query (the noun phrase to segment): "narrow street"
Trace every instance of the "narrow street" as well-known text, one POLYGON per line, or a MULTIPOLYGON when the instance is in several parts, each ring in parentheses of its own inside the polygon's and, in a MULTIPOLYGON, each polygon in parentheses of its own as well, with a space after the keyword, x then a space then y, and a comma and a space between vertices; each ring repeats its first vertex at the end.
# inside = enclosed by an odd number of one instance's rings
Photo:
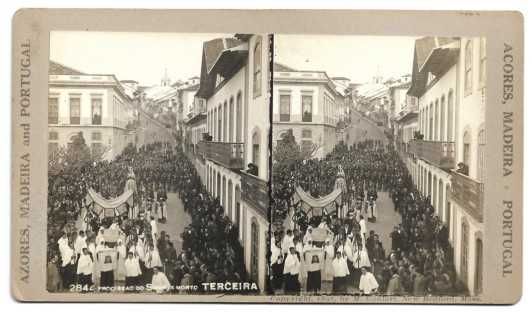
POLYGON ((182 245, 181 234, 186 226, 190 223, 190 217, 184 210, 183 204, 177 193, 168 193, 168 201, 167 199, 168 211, 167 219, 166 223, 158 223, 159 231, 164 231, 170 235, 170 239, 174 245, 178 254, 181 252, 182 245))
POLYGON ((374 230, 376 234, 378 234, 380 239, 382 242, 385 252, 389 253, 391 249, 391 239, 389 235, 393 230, 393 227, 401 222, 401 217, 399 213, 394 211, 394 206, 391 198, 387 192, 378 192, 378 197, 376 202, 377 210, 377 219, 375 223, 367 222, 367 226, 368 232, 374 230))

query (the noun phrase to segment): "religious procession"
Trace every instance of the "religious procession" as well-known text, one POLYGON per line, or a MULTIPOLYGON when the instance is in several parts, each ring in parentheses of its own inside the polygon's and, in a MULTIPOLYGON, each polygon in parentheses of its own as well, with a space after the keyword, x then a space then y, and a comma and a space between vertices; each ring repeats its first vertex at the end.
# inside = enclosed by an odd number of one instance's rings
MULTIPOLYGON (((242 264, 242 248, 235 236, 235 228, 224 216, 219 204, 204 189, 194 167, 179 147, 166 143, 159 142, 140 147, 129 146, 114 161, 65 166, 56 172, 50 167, 49 183, 48 288, 50 292, 118 292, 193 293, 201 292, 201 282, 240 281, 247 277, 242 264), (172 229, 166 226, 169 210, 180 208, 167 205, 168 191, 182 200, 182 207, 187 214, 191 213, 190 220, 178 237, 171 237, 163 228, 172 229)), ((69 147, 73 150, 83 146, 82 135, 69 147)))
MULTIPOLYGON (((273 293, 290 294, 417 295, 459 295, 464 293, 464 288, 454 271, 447 227, 434 212, 429 198, 423 198, 415 188, 408 172, 399 155, 387 141, 365 140, 349 146, 343 143, 336 145, 333 151, 322 159, 307 159, 274 164, 274 188, 273 235, 271 239, 271 285, 273 293), (397 224, 390 224, 390 218, 395 219, 397 224)), ((278 149, 294 146, 293 137, 288 133, 278 145, 278 149)))

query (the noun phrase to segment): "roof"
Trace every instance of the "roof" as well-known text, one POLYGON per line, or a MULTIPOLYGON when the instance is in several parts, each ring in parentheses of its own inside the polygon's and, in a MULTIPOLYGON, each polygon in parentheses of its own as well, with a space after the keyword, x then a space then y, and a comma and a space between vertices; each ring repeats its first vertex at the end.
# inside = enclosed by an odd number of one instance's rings
POLYGON ((217 38, 212 40, 204 42, 203 51, 207 68, 208 69, 212 68, 219 56, 223 50, 231 48, 241 44, 241 41, 235 38, 217 38))
POLYGON ((200 87, 197 92, 196 95, 203 98, 208 98, 213 94, 216 83, 216 74, 219 73, 226 78, 231 76, 231 71, 233 72, 239 69, 243 65, 245 53, 247 56, 247 43, 235 38, 217 38, 203 43, 202 59, 200 81, 200 87), (223 64, 227 65, 228 61, 231 63, 228 70, 223 64))
POLYGON ((64 65, 54 61, 50 60, 49 63, 49 74, 54 75, 87 75, 87 74, 80 71, 64 65))
POLYGON ((408 92, 412 95, 418 96, 422 93, 426 83, 427 75, 426 71, 420 71, 423 67, 427 60, 434 50, 454 42, 458 40, 458 38, 446 37, 423 37, 415 41, 414 53, 412 71, 412 84, 408 92))
POLYGON ((280 63, 276 62, 274 62, 274 71, 281 71, 285 72, 292 71, 296 71, 296 70, 290 67, 280 63))

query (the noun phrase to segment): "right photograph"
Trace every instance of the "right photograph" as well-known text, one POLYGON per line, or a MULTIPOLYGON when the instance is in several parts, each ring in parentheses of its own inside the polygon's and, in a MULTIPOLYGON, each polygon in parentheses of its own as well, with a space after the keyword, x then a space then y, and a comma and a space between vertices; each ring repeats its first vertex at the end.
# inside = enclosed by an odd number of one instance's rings
POLYGON ((443 296, 476 296, 483 292, 483 248, 484 238, 483 201, 486 172, 486 133, 485 128, 487 67, 486 38, 480 37, 339 36, 332 35, 274 35, 272 140, 271 219, 269 266, 269 286, 271 293, 279 295, 443 296))

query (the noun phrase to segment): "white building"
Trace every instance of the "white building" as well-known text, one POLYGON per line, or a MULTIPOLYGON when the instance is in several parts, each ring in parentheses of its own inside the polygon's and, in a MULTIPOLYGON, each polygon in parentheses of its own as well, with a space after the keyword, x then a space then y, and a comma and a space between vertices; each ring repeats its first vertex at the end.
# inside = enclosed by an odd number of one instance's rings
POLYGON ((274 85, 273 94, 273 129, 272 133, 274 145, 286 132, 291 131, 301 148, 313 157, 321 158, 332 151, 337 142, 336 132, 338 123, 345 113, 344 108, 345 104, 344 95, 338 92, 335 85, 324 71, 301 71, 276 63, 274 67, 273 80, 274 85))
POLYGON ((436 212, 449 227, 451 243, 454 249, 455 265, 458 274, 471 293, 476 294, 482 292, 483 210, 483 187, 485 172, 485 126, 485 68, 486 64, 485 41, 479 38, 470 39, 425 37, 417 40, 415 44, 412 86, 408 92, 419 99, 419 131, 424 139, 412 140, 409 149, 417 160, 417 164, 410 169, 415 182, 423 195, 430 196, 436 212), (456 170, 459 163, 465 164, 462 169, 456 170))
POLYGON ((269 175, 268 159, 269 117, 269 35, 235 35, 235 38, 219 38, 204 43, 200 87, 197 96, 206 100, 207 106, 207 133, 212 138, 198 145, 199 152, 203 154, 206 160, 205 173, 207 188, 212 195, 218 198, 227 215, 239 229, 239 236, 243 245, 246 268, 253 280, 264 290, 267 280, 268 262, 266 258, 269 224, 267 219, 269 204, 267 183, 269 175))
POLYGON ((94 155, 100 156, 111 159, 120 153, 130 143, 135 143, 135 134, 133 130, 136 114, 130 98, 114 75, 87 74, 50 60, 49 76, 48 118, 49 130, 49 153, 62 146, 68 145, 73 137, 81 131, 85 140, 94 155))

